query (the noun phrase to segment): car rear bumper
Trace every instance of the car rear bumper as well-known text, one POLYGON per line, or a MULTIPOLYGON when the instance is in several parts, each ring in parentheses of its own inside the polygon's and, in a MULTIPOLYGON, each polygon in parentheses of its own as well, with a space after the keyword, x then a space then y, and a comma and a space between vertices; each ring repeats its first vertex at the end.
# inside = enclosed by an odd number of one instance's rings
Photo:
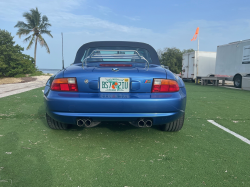
POLYGON ((76 124, 77 119, 84 118, 89 118, 93 120, 91 121, 124 121, 133 122, 138 121, 138 119, 144 118, 152 120, 153 125, 159 125, 167 123, 173 121, 177 119, 183 115, 183 112, 165 113, 73 113, 57 112, 53 112, 49 111, 48 114, 53 118, 61 122, 69 124, 76 124))
POLYGON ((153 125, 158 125, 167 123, 179 118, 185 112, 186 100, 186 96, 185 87, 178 92, 172 93, 73 93, 49 91, 44 97, 45 97, 46 110, 49 115, 56 120, 65 123, 72 124, 76 124, 77 119, 82 118, 90 118, 94 121, 134 121, 143 118, 149 118, 153 121, 153 125))

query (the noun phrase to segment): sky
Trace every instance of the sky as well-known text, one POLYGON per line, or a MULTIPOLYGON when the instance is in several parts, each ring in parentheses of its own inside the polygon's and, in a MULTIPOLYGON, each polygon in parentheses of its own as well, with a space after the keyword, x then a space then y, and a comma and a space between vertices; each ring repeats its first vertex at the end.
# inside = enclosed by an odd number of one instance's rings
POLYGON ((18 29, 13 27, 19 21, 25 21, 22 15, 26 12, 33 8, 37 8, 42 15, 46 15, 52 25, 50 28, 53 38, 46 35, 43 36, 47 43, 50 49, 50 55, 38 43, 37 54, 37 67, 41 69, 61 69, 62 65, 62 49, 61 32, 63 32, 64 38, 64 59, 66 67, 73 63, 77 50, 84 44, 93 41, 135 41, 147 43, 154 47, 156 50, 168 47, 175 47, 181 50, 191 48, 197 51, 197 41, 191 41, 197 27, 200 27, 199 37, 200 51, 209 51, 216 52, 217 46, 236 41, 245 40, 250 38, 250 0, 144 0, 45 0, 0 0, 0 28, 9 31, 14 36, 14 41, 19 45, 25 48, 24 53, 34 57, 34 46, 27 50, 28 43, 23 42, 24 37, 19 38, 16 34, 18 29))

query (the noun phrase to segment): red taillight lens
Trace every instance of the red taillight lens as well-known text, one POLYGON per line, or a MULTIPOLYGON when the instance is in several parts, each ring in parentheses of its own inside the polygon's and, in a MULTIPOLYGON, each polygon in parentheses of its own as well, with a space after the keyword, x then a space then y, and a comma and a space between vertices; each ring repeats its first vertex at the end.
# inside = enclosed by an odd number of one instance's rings
POLYGON ((60 78, 58 79, 54 79, 51 85, 51 90, 58 91, 68 91, 77 92, 78 90, 76 79, 77 78, 60 78))
POLYGON ((173 80, 163 79, 154 79, 153 85, 152 87, 152 91, 153 93, 162 92, 175 92, 179 91, 179 86, 177 82, 173 80))

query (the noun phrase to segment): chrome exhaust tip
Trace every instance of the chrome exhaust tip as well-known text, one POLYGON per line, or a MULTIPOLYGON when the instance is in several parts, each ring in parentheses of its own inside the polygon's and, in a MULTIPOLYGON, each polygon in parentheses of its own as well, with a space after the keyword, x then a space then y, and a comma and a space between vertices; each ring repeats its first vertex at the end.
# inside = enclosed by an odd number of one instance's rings
POLYGON ((88 120, 85 120, 85 127, 90 127, 92 121, 90 119, 86 119, 88 120))
POLYGON ((77 126, 82 127, 85 125, 85 121, 81 119, 78 119, 77 122, 77 126))
POLYGON ((138 127, 145 127, 145 123, 143 119, 142 119, 138 121, 138 127))
POLYGON ((146 127, 152 127, 152 121, 151 120, 147 120, 145 123, 146 127))

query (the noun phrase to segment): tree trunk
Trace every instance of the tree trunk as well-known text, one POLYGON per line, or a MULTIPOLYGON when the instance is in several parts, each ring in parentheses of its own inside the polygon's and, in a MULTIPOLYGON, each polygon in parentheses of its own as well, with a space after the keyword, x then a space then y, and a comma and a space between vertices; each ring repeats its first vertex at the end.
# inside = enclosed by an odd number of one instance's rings
POLYGON ((34 53, 34 60, 35 62, 34 63, 36 67, 36 57, 37 43, 38 37, 36 36, 35 46, 34 53))

